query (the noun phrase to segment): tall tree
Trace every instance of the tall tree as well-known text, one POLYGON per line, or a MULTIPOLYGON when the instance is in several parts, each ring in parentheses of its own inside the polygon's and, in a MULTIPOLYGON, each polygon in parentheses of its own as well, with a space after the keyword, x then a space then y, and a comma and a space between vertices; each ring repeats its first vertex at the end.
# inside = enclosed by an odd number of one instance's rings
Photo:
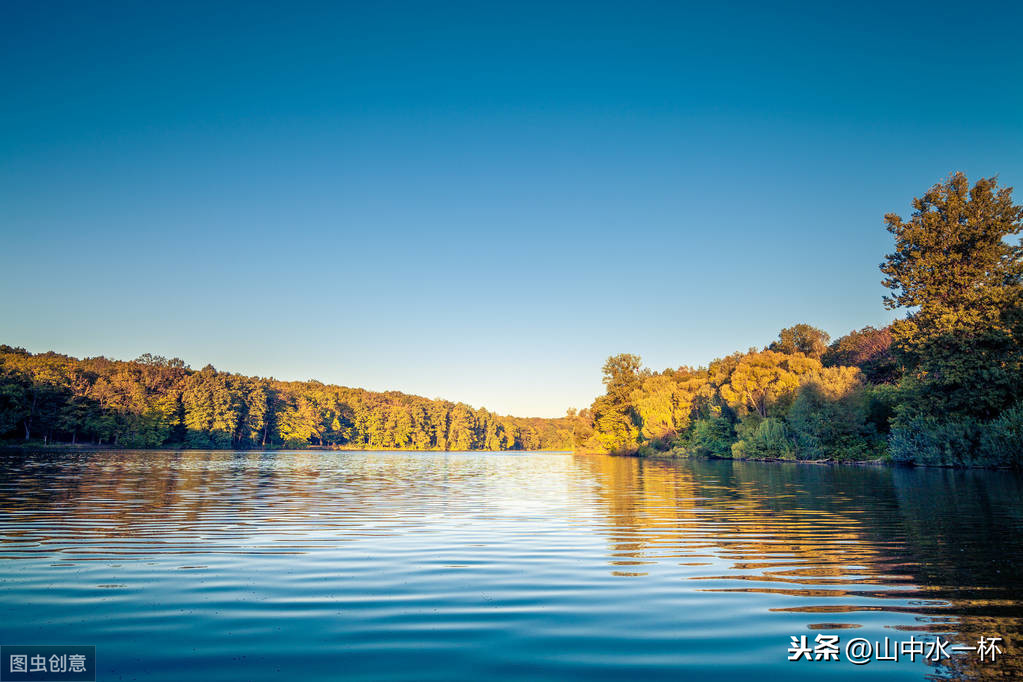
POLYGON ((895 238, 895 249, 880 266, 884 284, 891 292, 884 299, 887 309, 910 308, 911 314, 891 325, 896 357, 907 369, 906 386, 908 399, 902 413, 992 417, 1021 396, 1023 385, 1023 249, 1017 236, 1023 228, 1023 207, 1013 205, 1011 187, 998 188, 996 178, 979 179, 971 188, 964 174, 957 172, 913 201, 914 212, 908 221, 893 213, 885 215, 888 230, 895 238))
POLYGON ((779 333, 779 340, 770 344, 769 350, 789 354, 801 353, 819 360, 827 350, 830 337, 827 333, 820 329, 804 323, 800 323, 790 327, 782 329, 779 333))
POLYGON ((642 361, 640 356, 624 353, 609 357, 602 368, 603 376, 602 381, 606 388, 606 394, 616 407, 627 405, 634 390, 639 387, 641 379, 641 367, 642 361))
POLYGON ((619 354, 608 358, 603 367, 603 382, 606 387, 606 393, 595 400, 591 409, 593 413, 595 436, 602 446, 610 452, 623 452, 635 449, 639 432, 637 426, 638 416, 631 402, 633 394, 641 385, 642 378, 650 375, 641 371, 641 357, 630 354, 619 354))

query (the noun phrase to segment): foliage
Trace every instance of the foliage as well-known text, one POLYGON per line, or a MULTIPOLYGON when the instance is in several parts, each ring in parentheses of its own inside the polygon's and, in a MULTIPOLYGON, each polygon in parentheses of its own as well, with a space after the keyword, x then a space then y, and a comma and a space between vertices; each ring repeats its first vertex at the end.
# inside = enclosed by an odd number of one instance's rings
POLYGON ((905 366, 910 385, 899 413, 904 422, 918 416, 961 415, 991 419, 1023 393, 1023 247, 1015 237, 1023 228, 1023 207, 1012 205, 1011 188, 998 188, 996 178, 980 179, 971 189, 964 175, 958 172, 913 201, 915 211, 908 221, 894 214, 886 215, 887 229, 895 236, 895 252, 887 256, 881 268, 890 295, 885 297, 886 307, 914 309, 908 316, 891 325, 896 358, 905 366))
POLYGON ((800 458, 815 459, 829 458, 862 459, 870 457, 880 446, 875 424, 870 421, 871 395, 864 383, 862 372, 856 367, 829 367, 806 379, 801 385, 787 417, 798 446, 800 458))
POLYGON ((866 421, 872 431, 880 436, 886 436, 889 432, 900 399, 901 391, 897 386, 885 384, 869 384, 863 388, 867 397, 867 412, 866 421))
POLYGON ((830 336, 824 331, 805 323, 802 323, 780 330, 778 341, 771 343, 768 349, 774 351, 787 354, 802 353, 810 357, 820 359, 827 349, 830 336))
POLYGON ((719 416, 698 419, 694 425, 687 450, 693 455, 708 457, 732 457, 731 445, 735 440, 735 432, 731 421, 724 417, 719 416))
POLYGON ((627 405, 632 392, 640 386, 643 377, 647 374, 641 369, 642 361, 639 356, 630 354, 619 354, 608 358, 602 369, 603 375, 602 381, 606 388, 606 395, 612 405, 619 407, 627 405))
POLYGON ((306 382, 285 382, 220 372, 209 366, 194 372, 180 360, 147 355, 129 363, 97 358, 78 360, 54 353, 35 354, 0 345, 0 436, 94 442, 137 447, 179 444, 202 448, 297 447, 353 447, 444 450, 565 449, 647 455, 669 452, 697 456, 861 459, 886 455, 900 461, 942 465, 1023 464, 1023 247, 1017 237, 1023 228, 1023 207, 1013 205, 1010 188, 999 188, 994 178, 979 180, 972 188, 958 172, 913 201, 914 213, 907 221, 892 213, 884 217, 896 247, 881 266, 888 309, 905 308, 907 315, 886 328, 863 327, 832 342, 826 332, 803 322, 781 330, 767 349, 733 353, 699 368, 648 370, 636 354, 612 355, 602 367, 605 390, 589 407, 556 420, 504 417, 459 403, 306 382))
POLYGON ((732 454, 734 458, 755 459, 770 458, 795 459, 795 448, 787 428, 783 420, 769 417, 761 419, 755 418, 756 424, 755 428, 749 429, 743 437, 731 446, 732 454))
POLYGON ((616 407, 607 396, 602 396, 594 401, 591 409, 593 414, 595 438, 600 445, 605 451, 613 453, 620 453, 635 452, 639 432, 633 419, 633 413, 630 407, 616 407))
POLYGON ((880 427, 871 422, 872 417, 885 418, 884 404, 875 400, 865 386, 858 368, 824 368, 818 360, 798 351, 792 354, 768 350, 751 350, 714 361, 707 369, 679 368, 658 373, 642 369, 636 357, 631 355, 627 363, 614 359, 609 366, 630 368, 607 381, 610 385, 628 383, 634 387, 626 402, 623 391, 619 392, 617 405, 610 393, 598 398, 592 407, 594 439, 601 450, 620 453, 656 454, 668 451, 707 457, 776 458, 853 456, 860 458, 878 446, 877 432, 887 429, 887 421, 880 427), (800 401, 793 424, 790 417, 793 401, 800 401), (847 395, 855 389, 855 398, 847 395))
POLYGON ((867 382, 874 384, 893 384, 902 376, 892 351, 892 333, 889 327, 878 329, 868 326, 851 332, 835 341, 822 356, 821 360, 825 367, 854 366, 861 370, 867 382))
POLYGON ((635 407, 632 403, 633 394, 642 384, 643 379, 651 373, 641 370, 641 357, 629 354, 620 354, 609 358, 603 367, 603 382, 606 388, 606 393, 595 400, 591 408, 596 440, 605 451, 612 452, 635 452, 639 431, 636 424, 639 418, 635 407))
POLYGON ((616 355, 604 366, 606 393, 593 403, 590 441, 607 451, 654 454, 670 449, 698 456, 860 459, 890 456, 900 461, 942 465, 1022 464, 1023 425, 1023 247, 1017 237, 1023 228, 1023 208, 1012 204, 1010 188, 998 188, 995 179, 981 179, 971 189, 964 175, 956 173, 915 200, 910 220, 887 214, 887 229, 895 236, 895 249, 881 266, 888 292, 886 307, 907 309, 907 316, 882 329, 867 327, 845 334, 828 347, 829 334, 805 323, 782 329, 776 341, 763 351, 737 352, 711 362, 705 369, 646 370, 636 355, 616 355))
POLYGON ((395 392, 378 393, 315 382, 285 382, 221 372, 209 365, 196 372, 179 360, 145 355, 130 363, 100 357, 81 360, 51 352, 36 355, 4 345, 0 349, 0 436, 25 440, 86 442, 121 447, 189 447, 193 448, 324 447, 419 449, 572 449, 578 419, 532 419, 501 416, 460 403, 427 399, 395 392))
POLYGON ((961 466, 979 463, 975 455, 978 451, 981 437, 981 422, 974 417, 966 416, 943 418, 932 416, 918 416, 908 421, 893 426, 889 439, 889 445, 892 458, 896 461, 917 463, 930 465, 961 466))
POLYGON ((693 406, 699 382, 681 382, 672 374, 657 374, 644 379, 641 386, 633 392, 631 399, 641 427, 641 436, 644 440, 667 443, 673 440, 690 425, 693 406))
POLYGON ((1002 413, 984 428, 981 435, 980 452, 984 462, 1001 465, 1009 465, 1017 467, 1023 465, 1023 401, 1020 401, 1002 413))
POLYGON ((793 395, 800 382, 802 376, 812 372, 819 372, 822 368, 819 361, 801 354, 789 355, 779 352, 769 350, 747 354, 739 361, 727 380, 719 389, 720 397, 739 414, 755 413, 762 417, 784 415, 793 395))
POLYGON ((892 455, 895 460, 945 466, 957 466, 994 465, 1018 467, 1023 464, 1023 400, 1001 413, 997 418, 985 422, 974 417, 963 415, 949 417, 919 416, 903 424, 899 424, 894 427, 890 438, 892 455))

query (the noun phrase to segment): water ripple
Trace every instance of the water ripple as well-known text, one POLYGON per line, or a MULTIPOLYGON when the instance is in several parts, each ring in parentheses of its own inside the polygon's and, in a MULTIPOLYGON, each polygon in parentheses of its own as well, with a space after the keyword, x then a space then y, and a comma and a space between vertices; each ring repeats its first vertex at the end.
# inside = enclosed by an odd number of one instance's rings
POLYGON ((536 679, 747 679, 753 675, 855 677, 852 665, 796 667, 786 661, 790 635, 821 632, 878 639, 903 631, 971 643, 981 634, 1005 637, 1010 653, 994 665, 962 660, 943 668, 907 663, 874 666, 888 679, 1015 677, 1023 671, 1016 649, 1023 621, 1023 483, 1009 473, 828 467, 724 462, 668 462, 547 454, 246 452, 120 453, 0 455, 0 639, 44 643, 81 642, 97 644, 104 677, 181 680, 184 671, 202 671, 201 679, 270 680, 298 671, 307 679, 413 680, 536 679))

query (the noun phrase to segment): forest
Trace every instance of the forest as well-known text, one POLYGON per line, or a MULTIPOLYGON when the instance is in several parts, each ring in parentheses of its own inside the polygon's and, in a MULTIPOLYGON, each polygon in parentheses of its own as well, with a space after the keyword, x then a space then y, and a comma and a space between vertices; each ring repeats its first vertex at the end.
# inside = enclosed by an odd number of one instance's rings
POLYGON ((0 433, 8 440, 46 444, 63 443, 132 448, 241 449, 260 448, 340 448, 450 450, 563 450, 572 448, 571 420, 505 417, 459 403, 392 392, 379 393, 316 382, 288 382, 217 371, 212 365, 193 371, 181 359, 144 355, 133 361, 117 361, 103 357, 79 359, 52 352, 35 354, 5 345, 0 347, 0 433))
POLYGON ((606 391, 587 408, 556 419, 507 417, 458 403, 391 392, 379 393, 310 381, 288 382, 216 371, 211 365, 194 371, 181 360, 145 355, 129 362, 98 357, 81 359, 0 345, 0 438, 8 442, 89 444, 138 448, 351 448, 437 450, 567 450, 648 456, 802 460, 879 460, 953 466, 1020 466, 1023 462, 1023 247, 1018 236, 1023 226, 1023 208, 1012 203, 1012 188, 998 186, 997 178, 983 178, 971 186, 963 173, 954 173, 913 201, 914 213, 906 220, 893 213, 884 217, 895 246, 881 264, 885 308, 906 313, 887 327, 857 329, 833 341, 826 332, 804 322, 783 329, 771 344, 718 358, 702 368, 645 369, 639 356, 625 353, 610 357, 602 368, 606 391))
POLYGON ((1020 244, 1023 208, 1012 203, 1011 188, 999 188, 996 178, 981 179, 971 187, 963 173, 954 173, 913 202, 914 211, 908 221, 893 213, 884 217, 896 246, 881 265, 885 308, 906 313, 886 328, 864 327, 832 341, 827 333, 804 322, 784 329, 767 347, 734 353, 699 368, 683 367, 656 372, 643 368, 640 357, 625 353, 609 358, 602 370, 606 392, 575 417, 575 449, 639 455, 799 460, 883 460, 947 466, 1020 466, 1023 462, 1023 248, 1020 244))

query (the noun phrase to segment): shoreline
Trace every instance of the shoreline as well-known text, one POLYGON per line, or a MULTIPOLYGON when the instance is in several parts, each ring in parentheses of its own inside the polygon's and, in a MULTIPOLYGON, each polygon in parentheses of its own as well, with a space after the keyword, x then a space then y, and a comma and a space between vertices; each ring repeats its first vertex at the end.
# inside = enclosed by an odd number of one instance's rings
POLYGON ((879 458, 868 460, 835 459, 829 458, 812 460, 802 459, 760 458, 704 457, 645 456, 637 454, 621 454, 610 456, 631 457, 650 460, 667 461, 681 461, 693 459, 707 461, 755 462, 766 463, 793 464, 825 466, 860 466, 900 468, 904 467, 913 468, 931 468, 969 470, 1014 471, 1014 467, 1003 465, 968 465, 936 464, 896 461, 889 459, 879 458))
POLYGON ((326 448, 317 446, 304 448, 267 448, 233 449, 189 448, 182 447, 138 448, 88 444, 75 444, 63 443, 42 445, 38 443, 22 444, 0 443, 0 453, 84 453, 113 451, 167 453, 194 452, 227 452, 236 453, 287 452, 388 452, 466 454, 471 453, 498 454, 533 453, 620 457, 653 461, 681 461, 692 460, 769 463, 827 466, 889 467, 893 468, 910 467, 968 470, 1013 471, 1013 466, 960 466, 945 464, 929 464, 913 462, 899 462, 880 458, 869 460, 847 460, 827 458, 812 460, 769 458, 683 457, 600 452, 583 450, 434 450, 391 448, 349 447, 326 448))
MULTIPOLYGON (((0 452, 51 452, 55 453, 68 452, 105 452, 112 451, 135 452, 413 452, 436 453, 490 453, 494 454, 511 453, 546 453, 581 454, 571 450, 544 449, 536 450, 439 450, 404 448, 342 447, 324 447, 316 446, 297 448, 278 447, 240 448, 206 448, 170 447, 147 448, 143 447, 127 447, 108 445, 58 443, 54 444, 20 444, 0 443, 0 452)), ((607 454, 605 453, 585 453, 589 454, 607 454)))

